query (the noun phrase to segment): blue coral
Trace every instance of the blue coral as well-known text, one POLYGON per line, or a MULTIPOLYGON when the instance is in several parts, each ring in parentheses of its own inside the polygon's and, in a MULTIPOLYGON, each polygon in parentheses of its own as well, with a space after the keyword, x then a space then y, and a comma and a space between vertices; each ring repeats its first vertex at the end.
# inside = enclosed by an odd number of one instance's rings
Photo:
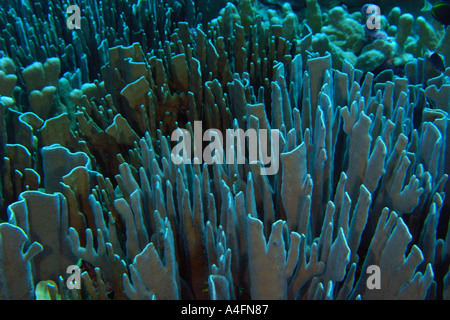
POLYGON ((290 6, 284 5, 281 14, 271 10, 266 17, 262 5, 253 1, 237 7, 229 3, 213 18, 199 15, 206 2, 166 3, 162 1, 104 1, 100 4, 88 0, 76 2, 91 19, 82 18, 82 29, 70 32, 64 28, 66 1, 52 1, 47 9, 44 5, 0 1, 1 49, 8 55, 0 58, 0 100, 1 208, 4 222, 0 224, 0 299, 29 299, 44 296, 33 291, 38 287, 48 291, 47 297, 71 299, 450 299, 450 234, 446 188, 448 177, 448 123, 450 108, 450 70, 440 75, 423 56, 425 41, 423 34, 435 32, 435 45, 445 57, 444 40, 448 33, 431 23, 400 14, 396 8, 384 20, 384 29, 366 42, 362 14, 339 7, 321 11, 318 1, 308 1, 305 22, 319 16, 320 22, 311 27, 300 24, 290 6), (261 173, 261 163, 229 164, 175 164, 171 159, 171 133, 179 127, 193 132, 194 122, 201 120, 206 129, 279 129, 279 172, 271 177, 261 173), (65 284, 67 266, 79 264, 83 290, 69 290, 65 284), (379 291, 367 287, 369 266, 378 266, 382 274, 379 291), (379 51, 381 69, 365 63, 365 70, 357 69, 360 58, 379 51), (422 35, 411 34, 407 23, 421 24, 422 35), (394 66, 401 66, 404 75, 395 74, 394 66), (342 34, 350 25, 355 33, 342 34), (294 26, 294 30, 283 29, 282 24, 294 26), (337 16, 349 22, 345 27, 337 16))

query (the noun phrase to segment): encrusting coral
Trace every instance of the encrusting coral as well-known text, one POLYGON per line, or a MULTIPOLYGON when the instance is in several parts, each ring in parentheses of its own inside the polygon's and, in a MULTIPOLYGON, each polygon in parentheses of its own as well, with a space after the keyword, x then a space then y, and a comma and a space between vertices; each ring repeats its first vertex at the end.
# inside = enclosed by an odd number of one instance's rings
POLYGON ((0 15, 0 25, 5 25, 0 48, 10 56, 0 58, 0 150, 2 157, 1 206, 6 221, 0 225, 0 292, 1 298, 120 299, 450 299, 450 235, 448 211, 445 207, 445 188, 448 177, 448 115, 450 111, 449 70, 440 75, 423 56, 423 50, 444 48, 445 31, 439 28, 430 44, 430 22, 395 10, 382 20, 387 39, 368 40, 360 12, 349 14, 344 6, 322 12, 317 0, 306 1, 305 25, 286 3, 280 15, 269 11, 267 19, 256 13, 254 1, 243 1, 239 6, 229 3, 205 26, 194 24, 200 19, 192 2, 187 1, 185 12, 156 0, 150 9, 147 2, 112 1, 116 6, 87 1, 79 1, 94 19, 82 19, 82 29, 70 33, 59 26, 65 2, 50 5, 48 22, 42 12, 33 20, 46 31, 39 35, 30 25, 31 13, 45 9, 39 4, 8 4, 0 15), (203 129, 276 129, 280 132, 278 174, 263 175, 261 162, 225 164, 217 153, 214 164, 173 163, 171 133, 182 127, 193 135, 195 121, 202 121, 203 129), (81 290, 69 290, 65 283, 67 266, 77 264, 81 269, 81 290), (369 266, 378 266, 382 272, 380 291, 367 288, 369 266), (388 59, 405 70, 401 74, 386 65, 388 59), (421 31, 416 39, 410 33, 415 22, 421 31))

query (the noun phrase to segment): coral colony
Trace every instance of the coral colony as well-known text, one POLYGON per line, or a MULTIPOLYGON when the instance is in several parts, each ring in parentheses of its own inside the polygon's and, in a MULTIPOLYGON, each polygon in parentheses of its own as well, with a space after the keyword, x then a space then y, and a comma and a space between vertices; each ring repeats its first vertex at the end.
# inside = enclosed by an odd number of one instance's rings
POLYGON ((247 0, 234 1, 88 0, 19 1, 0 0, 0 210, 0 299, 224 299, 450 299, 450 204, 445 196, 448 190, 450 85, 450 32, 439 1, 395 1, 379 1, 374 4, 362 1, 267 1, 247 0))

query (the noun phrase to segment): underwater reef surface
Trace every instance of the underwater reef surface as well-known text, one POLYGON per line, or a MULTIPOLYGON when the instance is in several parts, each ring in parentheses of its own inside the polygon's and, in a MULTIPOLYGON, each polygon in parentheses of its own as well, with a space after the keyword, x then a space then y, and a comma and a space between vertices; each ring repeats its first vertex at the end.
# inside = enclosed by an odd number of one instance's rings
POLYGON ((0 299, 450 299, 450 242, 448 192, 449 154, 450 68, 437 68, 430 52, 450 62, 450 31, 419 7, 403 0, 394 9, 380 0, 380 29, 371 29, 362 1, 297 1, 294 7, 289 2, 244 0, 235 2, 209 1, 63 1, 41 2, 0 0, 0 173, 0 299), (275 175, 264 175, 262 162, 224 163, 223 154, 214 154, 215 164, 173 162, 171 134, 181 127, 193 135, 197 121, 206 129, 279 130, 280 142, 266 141, 266 147, 277 147, 275 161, 279 169, 275 175), (81 11, 80 28, 71 30, 67 24, 69 5, 78 5, 81 11), (79 290, 66 280, 80 272, 79 290))

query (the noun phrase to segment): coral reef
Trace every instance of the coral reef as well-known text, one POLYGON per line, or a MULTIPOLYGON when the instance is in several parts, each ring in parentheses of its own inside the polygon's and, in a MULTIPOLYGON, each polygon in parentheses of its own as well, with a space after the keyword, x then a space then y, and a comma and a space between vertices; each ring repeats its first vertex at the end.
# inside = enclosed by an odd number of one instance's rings
POLYGON ((45 4, 0 1, 1 50, 6 54, 0 58, 0 149, 1 157, 0 298, 5 299, 362 299, 450 299, 450 243, 449 208, 445 201, 449 167, 450 68, 438 73, 424 55, 427 49, 439 52, 450 61, 447 45, 448 29, 394 7, 382 20, 382 31, 367 33, 361 8, 351 13, 346 6, 324 6, 320 1, 308 0, 300 8, 285 3, 259 14, 261 4, 251 0, 227 4, 211 17, 200 14, 211 2, 173 1, 77 1, 83 12, 80 30, 65 29, 65 0, 45 4), (263 129, 279 131, 280 142, 265 141, 272 149, 278 145, 277 174, 264 175, 264 162, 225 163, 223 154, 214 154, 215 164, 173 162, 171 133, 182 127, 193 136, 196 121, 202 121, 202 129, 233 130, 263 129), (81 268, 81 289, 70 289, 65 283, 71 264, 81 268), (381 271, 380 289, 374 290, 367 285, 373 265, 381 271))

